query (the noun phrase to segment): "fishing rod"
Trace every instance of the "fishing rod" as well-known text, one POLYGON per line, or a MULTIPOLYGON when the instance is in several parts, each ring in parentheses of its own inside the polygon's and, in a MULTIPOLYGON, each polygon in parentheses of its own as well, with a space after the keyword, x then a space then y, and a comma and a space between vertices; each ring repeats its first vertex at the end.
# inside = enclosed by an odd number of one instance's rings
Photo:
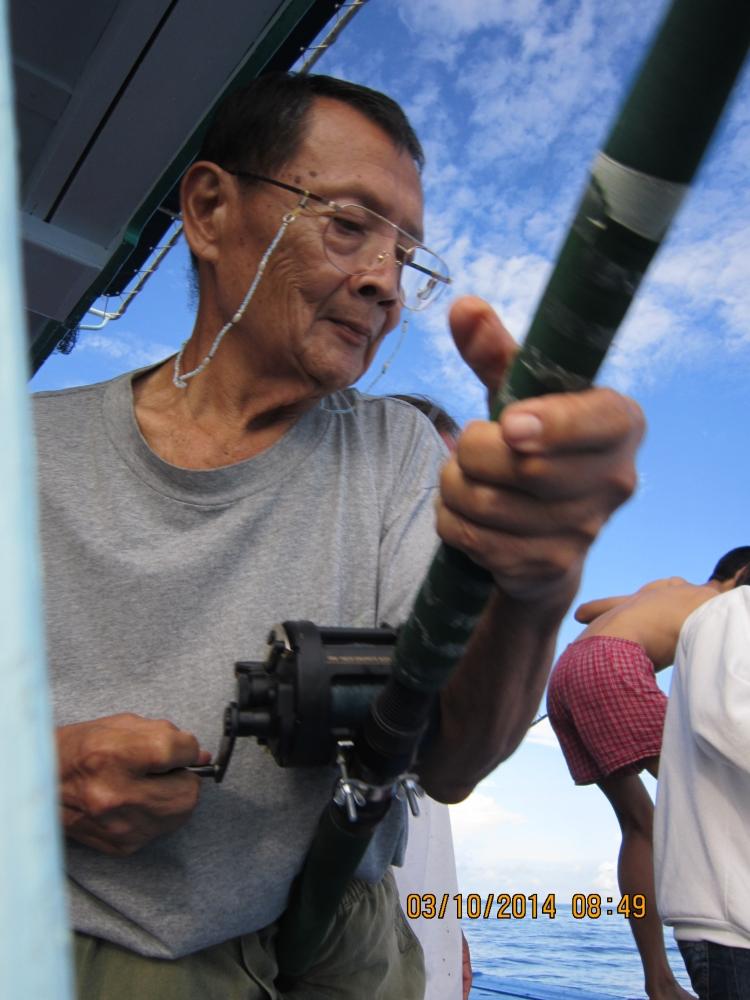
MULTIPOLYGON (((523 344, 490 410, 494 420, 511 401, 547 393, 579 390, 590 386, 694 175, 727 100, 750 44, 750 4, 745 0, 674 0, 604 145, 595 158, 581 200, 523 344)), ((457 550, 441 544, 417 596, 412 613, 396 637, 391 673, 351 746, 342 744, 338 757, 340 776, 334 796, 325 812, 279 928, 276 952, 283 981, 292 981, 309 969, 334 919, 342 894, 364 855, 374 831, 396 795, 415 790, 410 772, 436 695, 460 659, 493 587, 491 575, 457 550)))

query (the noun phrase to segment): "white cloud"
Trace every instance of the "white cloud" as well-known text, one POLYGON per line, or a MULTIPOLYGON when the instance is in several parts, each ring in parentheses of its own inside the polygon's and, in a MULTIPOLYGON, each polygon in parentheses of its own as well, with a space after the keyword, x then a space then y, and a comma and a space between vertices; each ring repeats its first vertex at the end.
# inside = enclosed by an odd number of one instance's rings
POLYGON ((526 742, 552 748, 559 750, 559 743, 550 723, 549 719, 545 718, 531 727, 528 731, 525 740, 526 742))
POLYGON ((525 895, 536 894, 539 909, 548 894, 554 894, 556 906, 569 906, 573 895, 580 893, 598 893, 603 896, 617 896, 616 863, 615 858, 604 860, 595 858, 580 861, 556 860, 502 856, 496 846, 481 861, 461 854, 457 864, 458 884, 462 893, 477 892, 486 901, 488 894, 517 893, 525 895))
POLYGON ((174 352, 175 347, 154 341, 150 342, 125 330, 121 335, 105 334, 93 331, 89 332, 84 331, 80 335, 76 350, 93 352, 113 361, 122 362, 122 370, 126 370, 125 366, 134 368, 149 365, 163 359, 174 352))
POLYGON ((747 252, 747 233, 744 227, 726 228, 720 241, 713 238, 690 240, 690 227, 683 227, 678 243, 666 246, 647 277, 646 288, 636 300, 618 335, 607 362, 606 379, 621 390, 628 391, 661 378, 663 373, 698 368, 718 353, 733 352, 736 363, 750 363, 747 349, 750 344, 750 257, 747 252))
POLYGON ((605 861, 599 863, 596 875, 594 879, 593 885, 599 892, 611 894, 617 892, 618 887, 616 862, 611 861, 605 861))
POLYGON ((506 0, 502 3, 488 3, 484 0, 462 0, 461 4, 452 0, 422 0, 418 3, 401 0, 395 4, 400 17, 411 31, 433 38, 452 37, 480 32, 503 25, 531 25, 540 17, 541 0, 506 0))
MULTIPOLYGON (((547 159, 553 145, 570 140, 592 149, 600 141, 622 95, 623 78, 612 69, 619 47, 617 36, 612 35, 610 25, 600 24, 599 5, 591 2, 545 5, 535 12, 526 4, 515 8, 507 4, 497 5, 503 12, 495 21, 502 30, 483 30, 481 38, 468 50, 456 89, 469 104, 473 131, 468 146, 469 158, 476 168, 510 159, 521 160, 526 171, 530 164, 547 159)), ((655 11, 644 4, 636 35, 645 38, 655 11)), ((625 36, 632 47, 632 18, 631 33, 625 36)))
POLYGON ((505 260, 489 252, 483 252, 465 263, 457 282, 486 299, 500 315, 506 327, 520 340, 525 332, 550 272, 549 262, 534 254, 518 255, 505 260))
POLYGON ((465 841, 478 835, 483 837, 490 831, 497 831, 499 827, 510 825, 517 826, 527 821, 522 814, 504 809, 496 800, 486 793, 476 791, 464 801, 450 807, 451 823, 455 839, 465 841))
POLYGON ((618 333, 607 360, 603 381, 622 391, 631 391, 639 384, 648 383, 657 378, 660 363, 673 361, 675 356, 682 349, 682 360, 689 354, 688 337, 680 338, 681 326, 678 316, 659 300, 656 294, 652 293, 637 299, 618 333))
MULTIPOLYGON (((656 272, 657 280, 677 291, 687 307, 703 310, 716 306, 728 326, 732 338, 747 339, 750 316, 750 256, 747 252, 748 235, 745 225, 738 227, 735 222, 734 226, 724 225, 721 241, 713 237, 677 247, 666 253, 656 272)), ((715 331, 711 331, 711 339, 715 345, 715 331)), ((726 220, 717 219, 716 223, 721 226, 726 220)))
POLYGON ((557 242, 560 236, 561 224, 560 213, 552 210, 546 206, 533 210, 523 221, 523 234, 530 244, 549 248, 557 242))

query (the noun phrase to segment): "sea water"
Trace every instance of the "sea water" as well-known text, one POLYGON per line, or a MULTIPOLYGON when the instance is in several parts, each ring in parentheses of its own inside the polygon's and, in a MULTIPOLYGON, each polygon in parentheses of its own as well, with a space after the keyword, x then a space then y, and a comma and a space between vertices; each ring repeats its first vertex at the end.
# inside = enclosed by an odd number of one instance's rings
MULTIPOLYGON (((477 986, 481 981, 481 974, 584 990, 613 998, 645 998, 642 968, 627 919, 619 915, 603 915, 597 919, 574 919, 570 907, 557 906, 554 920, 539 913, 535 920, 529 915, 522 919, 463 919, 462 928, 470 946, 477 986)), ((691 989, 681 956, 670 929, 666 929, 665 940, 669 961, 677 979, 685 988, 691 989)))

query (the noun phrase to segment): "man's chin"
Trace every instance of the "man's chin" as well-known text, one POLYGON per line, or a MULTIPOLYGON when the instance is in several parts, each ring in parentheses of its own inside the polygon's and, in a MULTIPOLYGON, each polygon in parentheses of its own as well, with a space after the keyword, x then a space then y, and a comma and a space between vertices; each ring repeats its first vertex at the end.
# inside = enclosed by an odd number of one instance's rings
POLYGON ((364 373, 364 371, 360 371, 349 376, 329 377, 319 382, 320 387, 323 395, 330 395, 336 392, 345 390, 353 386, 364 373))
POLYGON ((369 367, 370 359, 359 358, 359 363, 352 363, 353 359, 325 364, 318 365, 310 369, 310 374, 325 395, 351 387, 366 373, 369 367))

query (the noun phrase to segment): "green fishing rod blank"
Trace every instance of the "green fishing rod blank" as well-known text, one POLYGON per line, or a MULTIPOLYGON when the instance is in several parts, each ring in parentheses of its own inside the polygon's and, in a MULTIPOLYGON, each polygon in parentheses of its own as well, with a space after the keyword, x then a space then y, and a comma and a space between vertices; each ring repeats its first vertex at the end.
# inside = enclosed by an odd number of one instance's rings
MULTIPOLYGON (((580 204, 522 346, 493 405, 492 416, 496 418, 508 402, 546 393, 583 389, 591 384, 695 173, 746 56, 750 39, 750 3, 746 0, 674 0, 601 152, 596 156, 580 204)), ((393 660, 395 681, 423 691, 435 691, 443 684, 460 657, 492 587, 487 574, 468 559, 442 545, 416 599, 413 613, 401 631, 393 660)))
POLYGON ((293 987, 294 979, 302 975, 313 965, 323 939, 332 927, 339 904, 355 871, 363 859, 374 830, 372 821, 349 824, 334 804, 330 803, 322 815, 309 853, 305 862, 305 870, 314 873, 314 877, 300 878, 294 884, 287 912, 295 915, 294 919, 282 918, 276 942, 276 948, 281 974, 276 985, 285 992, 293 987))
POLYGON ((660 245, 696 171, 747 54, 750 37, 750 4, 745 0, 679 0, 672 5, 630 91, 602 151, 595 158, 582 199, 522 347, 494 407, 496 416, 508 402, 539 394, 584 388, 592 381, 652 259, 660 245))

